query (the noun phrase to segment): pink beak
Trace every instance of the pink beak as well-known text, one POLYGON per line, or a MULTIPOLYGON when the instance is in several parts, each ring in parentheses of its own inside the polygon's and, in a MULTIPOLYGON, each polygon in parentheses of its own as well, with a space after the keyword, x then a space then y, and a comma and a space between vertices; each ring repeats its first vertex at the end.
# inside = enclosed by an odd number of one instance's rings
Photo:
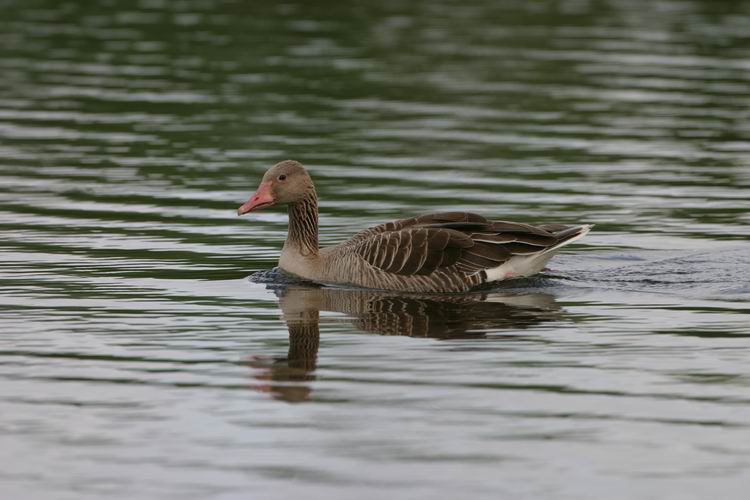
POLYGON ((237 213, 240 216, 247 213, 273 205, 276 202, 271 193, 271 182, 266 181, 260 184, 255 194, 244 204, 238 208, 237 213))

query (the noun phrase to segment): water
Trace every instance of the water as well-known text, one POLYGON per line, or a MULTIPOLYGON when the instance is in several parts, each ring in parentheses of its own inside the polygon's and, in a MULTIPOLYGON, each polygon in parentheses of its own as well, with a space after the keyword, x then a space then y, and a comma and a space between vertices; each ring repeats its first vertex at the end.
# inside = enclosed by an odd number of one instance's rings
POLYGON ((750 479, 750 165, 749 3, 721 1, 546 1, 292 2, 269 5, 224 0, 111 2, 4 1, 0 2, 0 463, 0 496, 4 499, 194 498, 198 499, 461 498, 744 498, 750 479), (273 269, 285 235, 285 213, 271 210, 240 219, 233 212, 251 194, 265 168, 287 157, 310 166, 321 198, 322 244, 331 244, 370 224, 431 211, 467 209, 498 218, 529 222, 596 223, 594 232, 556 257, 545 275, 462 297, 417 297, 247 280, 253 272, 273 269))

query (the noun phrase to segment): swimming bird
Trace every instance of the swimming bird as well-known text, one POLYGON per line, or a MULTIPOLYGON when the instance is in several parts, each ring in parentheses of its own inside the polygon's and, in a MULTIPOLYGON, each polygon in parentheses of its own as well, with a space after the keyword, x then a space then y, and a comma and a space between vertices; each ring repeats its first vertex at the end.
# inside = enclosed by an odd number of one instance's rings
POLYGON ((279 259, 279 268, 286 273, 321 284, 352 286, 374 289, 424 293, 452 293, 465 292, 488 283, 533 275, 541 271, 549 260, 560 248, 581 238, 589 232, 591 225, 568 226, 557 224, 532 225, 503 221, 494 221, 477 214, 459 211, 436 213, 392 221, 363 230, 343 243, 320 249, 318 235, 318 199, 312 179, 301 163, 293 160, 285 160, 271 167, 265 174, 254 195, 236 211, 240 215, 278 205, 286 205, 289 219, 288 234, 279 259))

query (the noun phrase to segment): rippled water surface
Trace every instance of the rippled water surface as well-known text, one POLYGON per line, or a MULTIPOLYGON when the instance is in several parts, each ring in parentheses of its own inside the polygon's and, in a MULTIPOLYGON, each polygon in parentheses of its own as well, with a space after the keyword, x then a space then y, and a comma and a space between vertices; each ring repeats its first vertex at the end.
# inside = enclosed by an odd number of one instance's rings
POLYGON ((655 498, 746 498, 750 467, 750 8, 746 1, 458 1, 252 2, 214 0, 61 2, 0 0, 0 492, 3 499, 214 499, 655 498), (425 212, 458 209, 523 222, 596 223, 594 232, 556 257, 544 275, 465 296, 406 296, 278 283, 269 273, 256 283, 246 277, 273 268, 286 233, 286 214, 271 210, 239 220, 233 210, 251 194, 265 168, 284 158, 296 158, 310 167, 321 198, 322 244, 331 244, 368 225, 425 212))

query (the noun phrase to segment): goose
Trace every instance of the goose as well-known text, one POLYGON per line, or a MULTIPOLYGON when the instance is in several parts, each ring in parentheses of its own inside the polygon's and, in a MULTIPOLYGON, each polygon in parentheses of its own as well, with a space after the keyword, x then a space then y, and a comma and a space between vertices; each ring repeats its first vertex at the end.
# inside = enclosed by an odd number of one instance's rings
POLYGON ((288 234, 280 255, 279 268, 287 274, 320 284, 417 293, 463 293, 489 283, 530 276, 541 271, 559 249, 585 236, 591 229, 591 225, 566 226, 559 224, 532 225, 503 221, 494 221, 477 214, 457 211, 436 213, 392 221, 363 230, 344 242, 325 248, 319 248, 318 199, 312 179, 301 163, 293 160, 285 160, 271 167, 264 175, 254 195, 236 211, 241 215, 278 205, 286 205, 288 212, 288 234))

